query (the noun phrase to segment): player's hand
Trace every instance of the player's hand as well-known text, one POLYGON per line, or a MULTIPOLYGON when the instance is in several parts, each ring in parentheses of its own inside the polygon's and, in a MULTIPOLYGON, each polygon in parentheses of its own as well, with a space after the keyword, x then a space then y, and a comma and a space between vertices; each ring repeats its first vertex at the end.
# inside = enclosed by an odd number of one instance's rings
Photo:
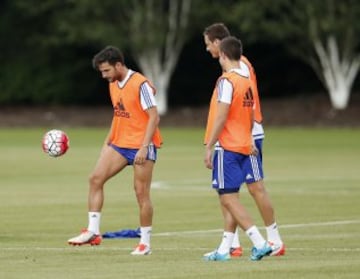
POLYGON ((250 155, 257 156, 259 152, 255 144, 252 144, 251 148, 251 152, 250 155))
POLYGON ((135 164, 140 165, 144 164, 146 161, 148 149, 144 147, 143 147, 139 149, 135 156, 134 161, 135 164))
POLYGON ((212 169, 213 168, 212 159, 212 149, 206 146, 205 149, 205 154, 204 161, 205 165, 208 169, 212 169))

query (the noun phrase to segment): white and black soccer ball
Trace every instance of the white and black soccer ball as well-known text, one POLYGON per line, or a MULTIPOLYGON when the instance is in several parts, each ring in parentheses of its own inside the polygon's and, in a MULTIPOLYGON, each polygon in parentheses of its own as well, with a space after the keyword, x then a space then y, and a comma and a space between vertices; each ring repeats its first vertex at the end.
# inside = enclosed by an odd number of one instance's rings
POLYGON ((42 148, 45 153, 52 157, 57 157, 61 156, 65 154, 69 148, 69 139, 67 135, 64 131, 54 129, 45 133, 42 140, 42 148))

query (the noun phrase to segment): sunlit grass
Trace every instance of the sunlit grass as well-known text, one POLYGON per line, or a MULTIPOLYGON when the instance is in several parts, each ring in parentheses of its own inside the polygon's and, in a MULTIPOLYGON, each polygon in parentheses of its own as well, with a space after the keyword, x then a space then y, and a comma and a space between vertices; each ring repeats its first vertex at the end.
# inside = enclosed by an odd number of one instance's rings
MULTIPOLYGON (((153 255, 146 257, 133 257, 128 254, 138 239, 118 239, 104 240, 100 247, 69 247, 65 241, 87 225, 87 178, 95 163, 107 130, 97 129, 70 128, 66 130, 70 138, 71 146, 67 154, 59 158, 51 158, 42 152, 40 144, 44 129, 35 128, 31 129, 0 129, 0 212, 1 219, 0 240, 0 278, 244 278, 357 278, 360 271, 360 246, 357 240, 360 234, 360 171, 360 130, 338 129, 268 129, 264 147, 264 163, 267 187, 275 207, 280 230, 287 247, 287 256, 279 258, 266 258, 260 262, 249 262, 251 244, 242 232, 241 239, 246 254, 241 258, 224 263, 202 261, 202 254, 215 248, 220 241, 222 222, 216 195, 210 188, 210 173, 203 165, 203 129, 163 129, 164 147, 159 151, 153 181, 152 197, 155 208, 152 243, 153 255)), ((132 188, 132 169, 128 168, 107 183, 101 226, 103 232, 131 228, 135 229, 138 225, 138 213, 132 188)), ((240 195, 263 233, 264 229, 258 212, 244 186, 240 195)))

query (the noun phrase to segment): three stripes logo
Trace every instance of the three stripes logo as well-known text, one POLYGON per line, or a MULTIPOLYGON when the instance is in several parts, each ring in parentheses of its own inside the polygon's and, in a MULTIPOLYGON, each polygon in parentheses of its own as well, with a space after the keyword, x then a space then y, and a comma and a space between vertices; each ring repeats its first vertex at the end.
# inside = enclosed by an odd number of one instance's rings
POLYGON ((243 102, 243 107, 253 107, 254 103, 253 93, 252 92, 251 88, 249 88, 249 89, 245 94, 243 102))

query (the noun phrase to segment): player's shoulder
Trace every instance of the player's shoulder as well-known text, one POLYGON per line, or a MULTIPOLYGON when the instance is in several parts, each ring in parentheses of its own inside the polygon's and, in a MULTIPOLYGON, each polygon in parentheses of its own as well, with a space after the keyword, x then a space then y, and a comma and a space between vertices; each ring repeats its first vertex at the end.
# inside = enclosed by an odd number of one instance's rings
POLYGON ((247 66, 251 68, 252 66, 252 64, 251 63, 245 55, 242 55, 240 59, 240 61, 247 65, 247 66))
POLYGON ((135 71, 131 70, 129 77, 129 78, 134 79, 145 79, 145 77, 142 73, 135 71))
POLYGON ((227 77, 231 79, 231 78, 235 78, 248 79, 250 78, 250 74, 248 70, 246 68, 242 68, 240 64, 240 67, 235 69, 233 69, 226 74, 228 74, 227 77))
POLYGON ((242 55, 240 60, 240 64, 243 65, 245 66, 243 67, 247 67, 250 75, 255 75, 255 70, 253 66, 246 56, 242 55))

